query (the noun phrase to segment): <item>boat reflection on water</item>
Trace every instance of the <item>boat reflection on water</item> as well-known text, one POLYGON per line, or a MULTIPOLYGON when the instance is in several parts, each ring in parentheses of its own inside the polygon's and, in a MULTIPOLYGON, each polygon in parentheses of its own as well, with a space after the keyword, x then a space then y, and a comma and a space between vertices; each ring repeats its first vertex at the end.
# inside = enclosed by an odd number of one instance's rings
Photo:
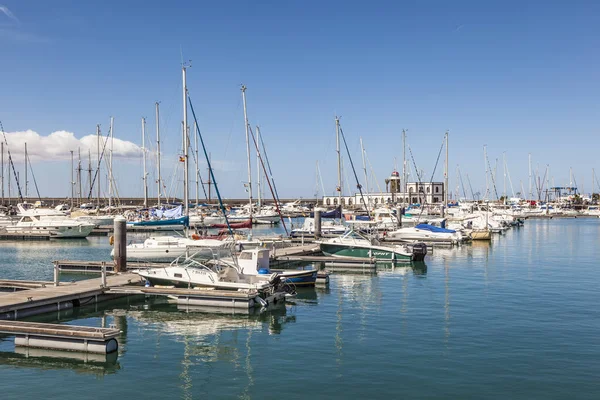
POLYGON ((414 262, 409 265, 400 263, 388 263, 377 263, 377 273, 391 274, 404 275, 411 273, 416 276, 427 275, 427 265, 423 262, 414 262))
POLYGON ((59 370, 68 369, 76 372, 102 376, 115 373, 122 368, 118 360, 118 354, 114 352, 110 354, 97 354, 32 348, 16 346, 14 352, 0 352, 0 365, 4 365, 22 368, 36 368, 44 370, 59 370))

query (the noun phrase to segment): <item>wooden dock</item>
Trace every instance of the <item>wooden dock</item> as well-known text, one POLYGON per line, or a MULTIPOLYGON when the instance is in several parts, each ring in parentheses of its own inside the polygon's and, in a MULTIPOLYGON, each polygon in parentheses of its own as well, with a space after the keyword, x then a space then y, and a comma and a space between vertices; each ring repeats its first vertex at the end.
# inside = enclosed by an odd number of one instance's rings
MULTIPOLYGON (((0 320, 17 319, 32 315, 76 307, 82 303, 103 301, 116 296, 104 294, 109 288, 113 287, 141 283, 139 275, 131 273, 107 276, 105 288, 101 278, 92 279, 66 284, 62 283, 57 286, 48 286, 17 291, 0 295, 0 320)), ((14 281, 16 286, 18 281, 14 281)))
MULTIPOLYGON (((114 265, 113 261, 99 261, 77 260, 57 260, 52 263, 62 272, 69 273, 67 272, 78 273, 89 273, 98 274, 102 272, 103 264, 105 266, 107 273, 114 274, 114 265)), ((131 269, 156 268, 168 266, 170 263, 161 263, 139 262, 129 261, 126 268, 131 269)))

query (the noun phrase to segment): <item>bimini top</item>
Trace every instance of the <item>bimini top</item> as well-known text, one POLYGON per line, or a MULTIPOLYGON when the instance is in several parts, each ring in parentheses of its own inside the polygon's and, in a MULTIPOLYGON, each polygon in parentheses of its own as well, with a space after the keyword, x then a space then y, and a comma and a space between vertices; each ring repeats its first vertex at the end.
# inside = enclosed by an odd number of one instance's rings
POLYGON ((454 230, 442 228, 427 224, 419 224, 415 226, 415 228, 428 231, 440 233, 455 233, 456 231, 454 230))

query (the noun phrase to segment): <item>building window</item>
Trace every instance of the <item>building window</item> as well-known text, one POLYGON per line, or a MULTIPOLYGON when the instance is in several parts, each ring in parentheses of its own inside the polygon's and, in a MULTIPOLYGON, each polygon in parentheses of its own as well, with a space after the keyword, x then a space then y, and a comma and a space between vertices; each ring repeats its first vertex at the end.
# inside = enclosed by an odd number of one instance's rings
POLYGON ((344 198, 341 199, 341 204, 344 205, 346 204, 346 199, 344 198))
POLYGON ((326 200, 326 205, 328 205, 328 207, 331 203, 331 201, 328 197, 326 200))
POLYGON ((439 201, 438 197, 434 197, 433 200, 434 203, 437 203, 439 201))
POLYGON ((333 204, 337 206, 338 204, 338 200, 339 199, 335 198, 334 197, 333 204))
POLYGON ((430 187, 427 187, 427 193, 430 193, 430 187))
POLYGON ((439 193, 439 186, 436 186, 435 189, 435 193, 439 193))
POLYGON ((378 198, 375 198, 375 202, 374 200, 375 204, 378 204, 378 198))
POLYGON ((348 199, 348 205, 352 205, 353 204, 353 200, 352 199, 348 199))

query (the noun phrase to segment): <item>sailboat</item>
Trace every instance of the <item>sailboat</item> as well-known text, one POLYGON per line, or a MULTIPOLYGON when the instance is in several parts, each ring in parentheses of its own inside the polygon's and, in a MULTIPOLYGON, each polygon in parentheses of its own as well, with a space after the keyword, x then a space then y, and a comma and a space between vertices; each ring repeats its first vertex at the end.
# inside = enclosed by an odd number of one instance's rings
MULTIPOLYGON (((184 255, 195 254, 206 255, 210 256, 215 252, 219 253, 230 251, 234 244, 232 240, 227 240, 205 239, 200 238, 196 240, 192 238, 176 236, 156 236, 148 238, 142 243, 134 243, 127 246, 127 260, 133 260, 156 261, 171 261, 184 255)), ((183 216, 179 216, 171 219, 180 220, 181 219, 187 229, 189 225, 188 165, 188 154, 189 144, 187 124, 188 96, 186 78, 187 67, 183 64, 182 68, 183 90, 183 134, 184 152, 183 159, 185 164, 184 169, 184 205, 177 210, 180 214, 183 210, 183 216)), ((151 220, 146 224, 153 224, 151 220)))

